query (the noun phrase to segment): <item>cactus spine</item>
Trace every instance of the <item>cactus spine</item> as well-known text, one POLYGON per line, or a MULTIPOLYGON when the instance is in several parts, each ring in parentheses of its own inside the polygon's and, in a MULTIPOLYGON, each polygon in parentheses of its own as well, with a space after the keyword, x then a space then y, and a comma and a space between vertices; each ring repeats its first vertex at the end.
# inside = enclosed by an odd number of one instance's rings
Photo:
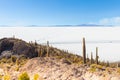
POLYGON ((85 42, 85 38, 83 38, 83 46, 82 44, 83 50, 83 63, 86 64, 86 47, 85 42))
POLYGON ((98 55, 98 47, 96 47, 96 64, 99 64, 98 60, 99 56, 98 55))

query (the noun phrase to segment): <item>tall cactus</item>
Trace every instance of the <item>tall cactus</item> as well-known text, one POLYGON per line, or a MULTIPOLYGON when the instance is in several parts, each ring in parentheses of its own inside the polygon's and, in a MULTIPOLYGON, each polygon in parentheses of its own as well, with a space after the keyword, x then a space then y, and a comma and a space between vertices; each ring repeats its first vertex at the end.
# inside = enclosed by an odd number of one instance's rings
POLYGON ((89 61, 89 56, 88 58, 89 55, 87 53, 87 59, 86 57, 87 61, 88 63, 89 61))
POLYGON ((117 68, 119 68, 120 67, 120 63, 118 62, 117 64, 117 68))
POLYGON ((98 60, 99 56, 98 55, 98 47, 96 47, 96 64, 99 64, 98 60))
POLYGON ((37 46, 37 42, 36 39, 34 45, 37 46))
POLYGON ((49 41, 47 41, 47 57, 49 57, 49 41))
POLYGON ((40 46, 37 47, 38 57, 40 57, 40 53, 41 49, 40 51, 40 46))
POLYGON ((86 64, 86 47, 85 42, 85 38, 83 38, 83 44, 82 42, 83 46, 82 44, 83 50, 83 63, 86 64))
POLYGON ((106 66, 109 67, 110 65, 109 61, 107 61, 106 66))
POLYGON ((93 53, 91 51, 91 64, 93 64, 93 53))
POLYGON ((44 56, 43 55, 43 48, 41 46, 40 51, 40 57, 44 56))
POLYGON ((13 35, 13 38, 15 38, 15 35, 13 35))

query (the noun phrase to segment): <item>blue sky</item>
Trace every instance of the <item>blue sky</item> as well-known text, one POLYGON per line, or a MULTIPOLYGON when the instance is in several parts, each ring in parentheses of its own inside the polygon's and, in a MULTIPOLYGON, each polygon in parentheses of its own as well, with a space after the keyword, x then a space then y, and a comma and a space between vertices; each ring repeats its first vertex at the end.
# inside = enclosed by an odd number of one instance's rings
POLYGON ((120 25, 120 0, 0 0, 0 25, 20 25, 24 26, 29 25, 71 25, 86 24, 90 24, 115 25, 120 25))

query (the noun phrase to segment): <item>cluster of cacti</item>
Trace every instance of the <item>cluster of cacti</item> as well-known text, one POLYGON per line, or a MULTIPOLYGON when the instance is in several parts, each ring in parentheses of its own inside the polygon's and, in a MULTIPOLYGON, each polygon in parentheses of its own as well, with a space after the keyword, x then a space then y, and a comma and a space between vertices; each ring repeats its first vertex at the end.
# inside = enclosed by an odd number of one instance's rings
POLYGON ((51 56, 49 55, 49 41, 47 41, 46 50, 44 49, 45 48, 40 45, 37 46, 37 53, 38 53, 38 57, 45 56, 48 57, 51 56), (44 53, 46 53, 44 54, 44 53), (45 55, 45 54, 47 54, 45 55))
MULTIPOLYGON (((87 60, 86 57, 86 51, 85 38, 83 38, 82 42, 83 54, 83 64, 87 64, 85 63, 89 62, 88 54, 87 56, 87 60)), ((98 47, 96 47, 96 59, 95 60, 96 64, 99 64, 98 57, 99 59, 98 52, 98 47)), ((94 63, 93 54, 91 51, 91 62, 89 63, 93 64, 94 63)))
POLYGON ((83 64, 90 64, 88 63, 93 64, 94 64, 94 63, 98 65, 99 64, 104 65, 102 66, 113 67, 120 67, 120 63, 115 63, 103 62, 99 62, 98 49, 98 47, 96 47, 95 51, 96 49, 96 56, 94 60, 93 55, 92 51, 91 53, 91 59, 88 58, 88 53, 86 57, 86 47, 85 38, 83 38, 82 41, 82 48, 83 60, 83 64))

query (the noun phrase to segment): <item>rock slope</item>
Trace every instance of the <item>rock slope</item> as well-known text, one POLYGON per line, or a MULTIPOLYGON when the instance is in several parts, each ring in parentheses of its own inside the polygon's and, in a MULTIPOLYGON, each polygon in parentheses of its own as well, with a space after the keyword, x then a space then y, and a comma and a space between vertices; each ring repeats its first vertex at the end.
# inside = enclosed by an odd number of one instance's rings
POLYGON ((108 72, 104 70, 105 71, 99 70, 95 72, 91 72, 90 69, 90 67, 86 65, 69 64, 64 60, 66 59, 57 60, 59 59, 53 58, 42 58, 38 57, 40 58, 34 58, 28 61, 24 66, 24 67, 21 68, 20 71, 21 72, 25 71, 29 73, 30 76, 32 76, 37 73, 44 79, 42 80, 120 80, 120 74, 119 74, 115 71, 113 69, 111 73, 108 73, 108 72))

